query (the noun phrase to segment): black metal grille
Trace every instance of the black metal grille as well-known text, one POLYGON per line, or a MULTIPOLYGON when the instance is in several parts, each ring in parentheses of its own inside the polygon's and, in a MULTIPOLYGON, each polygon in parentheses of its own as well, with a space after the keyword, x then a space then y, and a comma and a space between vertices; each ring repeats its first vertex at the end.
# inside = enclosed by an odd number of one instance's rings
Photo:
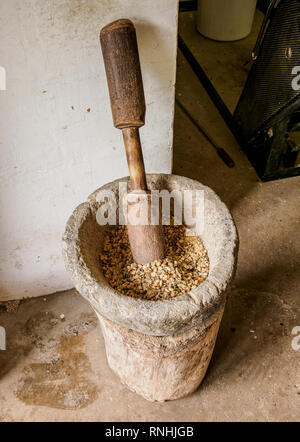
POLYGON ((273 16, 265 34, 264 39, 257 58, 252 67, 248 76, 247 82, 236 109, 234 117, 241 130, 242 137, 248 142, 264 127, 272 121, 272 125, 276 119, 280 120, 282 111, 296 101, 300 96, 300 91, 297 91, 292 88, 292 81, 294 77, 291 70, 296 66, 300 66, 300 0, 282 0, 273 12, 273 16))

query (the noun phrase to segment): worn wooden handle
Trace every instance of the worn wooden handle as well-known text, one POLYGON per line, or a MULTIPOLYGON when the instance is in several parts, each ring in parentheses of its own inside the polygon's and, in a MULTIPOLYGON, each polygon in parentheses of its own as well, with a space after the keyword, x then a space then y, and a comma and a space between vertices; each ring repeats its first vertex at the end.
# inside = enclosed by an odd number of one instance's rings
POLYGON ((146 177, 144 164, 143 157, 138 128, 133 127, 131 128, 126 128, 122 129, 124 143, 125 145, 126 154, 129 171, 130 178, 131 190, 138 190, 140 189, 146 191, 147 189, 146 177))
POLYGON ((122 129, 130 176, 131 188, 133 190, 140 189, 147 190, 146 179, 144 164, 138 129, 140 126, 144 125, 145 109, 145 102, 135 29, 133 24, 130 20, 124 19, 120 19, 104 27, 100 33, 100 39, 105 66, 110 97, 113 119, 115 127, 122 129))
POLYGON ((111 104, 114 126, 120 129, 131 127, 139 127, 144 125, 145 119, 145 102, 142 78, 135 29, 133 24, 130 20, 124 19, 120 19, 104 27, 100 33, 100 39, 106 72, 111 104))
MULTIPOLYGON (((122 130, 130 176, 131 190, 142 190, 147 191, 147 185, 141 145, 139 135, 139 127, 144 125, 145 115, 145 102, 135 29, 133 24, 130 20, 120 19, 106 26, 100 31, 100 39, 105 66, 110 97, 114 126, 122 130)), ((148 223, 144 225, 137 225, 127 222, 127 228, 132 254, 135 261, 141 265, 164 257, 164 240, 162 226, 148 223)), ((136 214, 136 210, 141 212, 143 207, 151 201, 148 197, 139 201, 133 208, 128 207, 128 214, 132 209, 136 214)))

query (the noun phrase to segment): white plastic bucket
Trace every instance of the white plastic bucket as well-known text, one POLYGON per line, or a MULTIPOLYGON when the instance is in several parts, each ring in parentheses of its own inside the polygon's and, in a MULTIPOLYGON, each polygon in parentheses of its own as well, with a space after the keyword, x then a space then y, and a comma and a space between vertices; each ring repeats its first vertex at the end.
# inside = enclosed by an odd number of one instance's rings
POLYGON ((222 41, 232 41, 241 39, 246 37, 251 31, 257 0, 198 0, 197 27, 198 30, 202 35, 211 39, 222 41))

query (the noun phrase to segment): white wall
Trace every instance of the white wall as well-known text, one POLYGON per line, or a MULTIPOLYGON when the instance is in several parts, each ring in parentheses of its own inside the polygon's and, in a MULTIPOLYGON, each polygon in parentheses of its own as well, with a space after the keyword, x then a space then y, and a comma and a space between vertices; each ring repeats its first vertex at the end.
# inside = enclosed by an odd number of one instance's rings
POLYGON ((0 200, 0 301, 41 295, 70 288, 72 285, 65 271, 61 255, 61 236, 67 219, 74 208, 99 186, 114 179, 128 174, 126 160, 120 131, 113 127, 104 69, 99 41, 99 29, 116 18, 130 18, 136 24, 147 107, 146 125, 140 130, 147 172, 171 172, 174 94, 177 32, 177 0, 0 0, 0 65, 6 69, 6 91, 0 91, 0 200))

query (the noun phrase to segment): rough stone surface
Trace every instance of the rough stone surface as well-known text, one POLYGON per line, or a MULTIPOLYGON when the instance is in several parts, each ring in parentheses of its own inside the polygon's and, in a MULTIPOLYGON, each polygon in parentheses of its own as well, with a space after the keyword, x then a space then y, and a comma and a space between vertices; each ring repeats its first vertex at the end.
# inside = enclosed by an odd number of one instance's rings
POLYGON ((191 189, 204 190, 204 230, 201 236, 208 253, 210 262, 210 270, 208 278, 198 287, 187 294, 171 299, 163 301, 146 301, 123 296, 111 288, 102 273, 99 258, 103 244, 104 235, 107 228, 99 226, 96 221, 96 212, 98 207, 97 196, 99 190, 113 190, 118 198, 119 181, 128 182, 128 178, 117 180, 102 187, 94 192, 87 201, 76 208, 68 221, 63 239, 63 250, 66 267, 77 289, 101 315, 120 325, 144 334, 159 336, 168 336, 191 329, 195 326, 208 327, 215 319, 224 305, 226 298, 226 290, 234 275, 238 248, 238 239, 236 229, 230 213, 226 207, 212 190, 198 182, 181 176, 158 174, 147 175, 148 185, 150 189, 186 190, 191 189))
MULTIPOLYGON (((112 190, 119 200, 118 190, 120 181, 128 181, 128 178, 117 180, 104 186, 96 191, 89 197, 87 202, 77 207, 68 221, 63 239, 63 249, 66 266, 79 293, 89 301, 98 315, 105 339, 106 349, 109 364, 127 386, 149 400, 161 401, 175 399, 185 396, 194 391, 202 381, 211 358, 226 300, 226 291, 235 273, 238 245, 238 239, 235 225, 227 208, 212 190, 196 181, 183 177, 172 175, 153 174, 147 176, 149 189, 188 190, 204 190, 204 227, 201 237, 209 255, 210 265, 208 278, 194 290, 175 298, 162 301, 150 301, 128 297, 117 292, 106 281, 101 268, 100 256, 107 227, 102 227, 97 223, 96 214, 99 204, 97 197, 99 191, 112 190)), ((200 235, 197 225, 193 229, 193 234, 200 235)))

